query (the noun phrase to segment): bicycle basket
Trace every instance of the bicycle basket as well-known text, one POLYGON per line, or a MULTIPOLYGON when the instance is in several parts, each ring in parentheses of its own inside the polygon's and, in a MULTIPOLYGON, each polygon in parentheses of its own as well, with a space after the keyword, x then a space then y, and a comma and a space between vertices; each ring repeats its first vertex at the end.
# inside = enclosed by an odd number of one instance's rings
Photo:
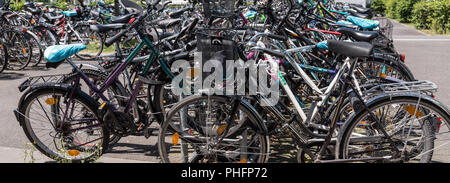
POLYGON ((226 60, 238 60, 237 44, 235 40, 236 34, 235 30, 223 29, 203 29, 196 32, 197 37, 197 49, 202 55, 202 59, 203 63, 209 60, 213 57, 218 53, 222 53, 226 60))
POLYGON ((213 17, 211 16, 218 17, 228 17, 233 15, 234 13, 235 5, 235 1, 233 0, 202 0, 203 8, 203 12, 206 18, 207 17, 213 17))
POLYGON ((379 22, 379 26, 380 32, 384 35, 390 40, 392 40, 393 28, 393 24, 391 20, 387 18, 381 17, 377 17, 373 19, 379 22))

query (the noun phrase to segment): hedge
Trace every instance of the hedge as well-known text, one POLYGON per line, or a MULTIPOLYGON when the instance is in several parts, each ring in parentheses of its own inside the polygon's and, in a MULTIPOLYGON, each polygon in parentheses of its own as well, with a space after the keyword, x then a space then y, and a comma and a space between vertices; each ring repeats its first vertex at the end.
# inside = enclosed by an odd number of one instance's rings
POLYGON ((392 18, 404 23, 413 23, 417 28, 424 29, 430 29, 437 33, 443 34, 450 33, 450 0, 434 0, 430 1, 418 0, 373 0, 371 6, 377 13, 384 13, 387 17, 392 18))

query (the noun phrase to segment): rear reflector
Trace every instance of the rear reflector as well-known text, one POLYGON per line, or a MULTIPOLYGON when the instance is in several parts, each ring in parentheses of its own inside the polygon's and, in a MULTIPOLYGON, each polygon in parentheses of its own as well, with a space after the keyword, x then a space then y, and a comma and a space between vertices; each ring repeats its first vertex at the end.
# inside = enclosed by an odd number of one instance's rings
POLYGON ((405 54, 401 54, 401 60, 404 64, 405 63, 406 55, 405 54))

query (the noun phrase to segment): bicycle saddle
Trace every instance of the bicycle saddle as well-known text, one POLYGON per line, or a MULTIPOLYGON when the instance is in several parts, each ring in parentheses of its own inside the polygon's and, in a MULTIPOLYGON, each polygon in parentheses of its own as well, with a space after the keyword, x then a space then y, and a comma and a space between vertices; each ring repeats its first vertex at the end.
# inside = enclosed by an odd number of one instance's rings
POLYGON ((63 14, 68 17, 76 16, 78 13, 75 11, 59 11, 57 12, 63 14))
POLYGON ((364 14, 360 13, 357 11, 352 9, 348 9, 347 12, 351 14, 353 16, 360 18, 366 19, 370 19, 372 17, 368 14, 364 14))
POLYGON ((358 41, 370 42, 375 38, 379 36, 378 32, 376 31, 360 31, 348 28, 341 27, 336 29, 336 32, 338 32, 353 38, 358 41))
POLYGON ((169 28, 178 24, 182 22, 182 19, 168 19, 164 20, 157 22, 157 25, 162 28, 165 29, 169 28))
POLYGON ((378 27, 379 26, 379 22, 373 20, 369 20, 353 16, 348 16, 347 15, 346 20, 364 29, 374 29, 378 27))
POLYGON ((327 44, 329 51, 340 54, 350 57, 366 57, 370 56, 373 50, 373 45, 369 43, 365 42, 350 42, 333 40, 329 40, 328 39, 327 44))
POLYGON ((370 8, 366 8, 358 6, 356 6, 352 4, 350 4, 349 7, 355 10, 360 13, 365 14, 369 13, 371 10, 370 8))
POLYGON ((48 47, 44 52, 44 58, 50 63, 58 63, 66 59, 83 50, 86 49, 86 45, 80 44, 71 44, 67 45, 56 45, 48 47))
POLYGON ((111 23, 128 23, 133 16, 135 14, 129 14, 125 15, 112 18, 111 19, 111 23))
POLYGON ((116 23, 118 24, 98 24, 90 25, 90 29, 93 31, 103 33, 103 32, 107 32, 111 30, 126 28, 125 27, 126 24, 122 24, 116 23))
POLYGON ((190 7, 186 8, 183 8, 170 13, 169 16, 172 18, 177 18, 181 16, 184 12, 192 10, 192 8, 190 7))

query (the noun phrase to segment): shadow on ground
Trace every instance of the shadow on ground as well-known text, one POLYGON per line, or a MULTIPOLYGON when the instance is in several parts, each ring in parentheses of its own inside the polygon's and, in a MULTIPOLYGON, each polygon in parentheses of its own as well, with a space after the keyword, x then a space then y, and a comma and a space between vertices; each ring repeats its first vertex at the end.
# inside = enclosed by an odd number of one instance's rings
POLYGON ((0 80, 12 80, 21 79, 25 77, 25 74, 21 73, 11 72, 7 72, 5 73, 0 73, 0 80))

